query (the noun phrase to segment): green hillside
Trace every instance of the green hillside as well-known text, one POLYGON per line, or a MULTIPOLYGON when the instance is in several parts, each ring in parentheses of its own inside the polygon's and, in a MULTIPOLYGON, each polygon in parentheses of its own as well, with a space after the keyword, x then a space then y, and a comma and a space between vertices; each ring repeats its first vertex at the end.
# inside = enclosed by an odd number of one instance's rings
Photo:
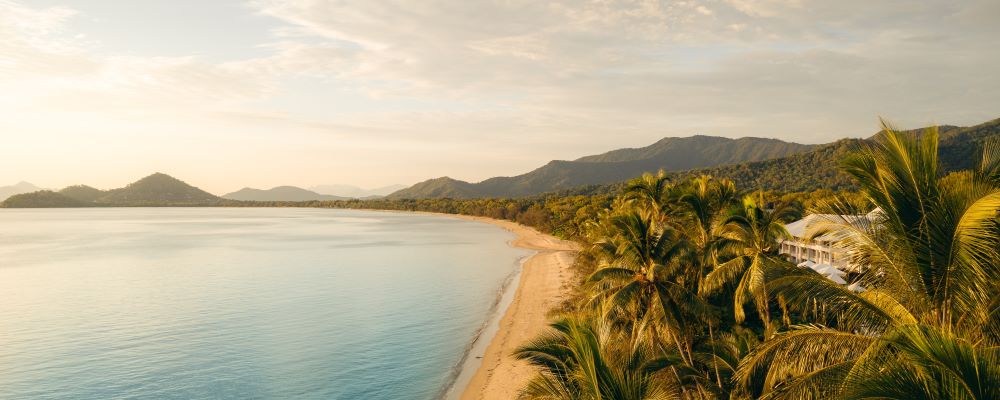
MULTIPOLYGON (((823 189, 838 190, 855 190, 856 188, 850 179, 840 171, 840 161, 853 149, 866 141, 861 139, 843 139, 836 142, 821 146, 812 151, 778 159, 686 171, 674 174, 678 180, 697 175, 709 175, 731 179, 740 187, 746 189, 759 189, 784 192, 799 192, 823 189)), ((939 158, 942 173, 972 168, 979 159, 979 153, 984 141, 1000 138, 1000 118, 970 127, 939 126, 939 158)))
POLYGON ((87 203, 94 203, 107 194, 106 192, 86 185, 73 185, 75 186, 70 186, 63 189, 58 192, 59 194, 87 203))
POLYGON ((446 177, 442 177, 420 182, 410 187, 396 192, 388 196, 389 199, 412 198, 472 198, 485 197, 483 193, 474 184, 446 177))
POLYGON ((664 169, 679 170, 775 158, 806 151, 816 146, 781 141, 777 139, 749 137, 734 139, 699 135, 688 137, 668 137, 648 146, 640 148, 624 148, 597 155, 583 157, 574 161, 581 162, 625 162, 641 160, 656 160, 661 163, 664 169))
MULTIPOLYGON (((574 193, 582 190, 593 191, 592 185, 613 185, 641 174, 662 169, 670 172, 673 180, 682 180, 692 176, 705 175, 730 178, 742 189, 759 189, 782 192, 801 192, 821 189, 838 190, 854 190, 853 182, 839 170, 840 159, 863 143, 866 139, 842 139, 834 143, 812 146, 796 145, 771 139, 744 138, 732 142, 746 141, 744 146, 706 146, 706 142, 716 138, 697 136, 690 141, 679 141, 672 137, 640 149, 622 149, 573 161, 554 161, 530 173, 514 177, 491 178, 477 184, 442 178, 426 181, 390 195, 392 199, 413 198, 443 198, 522 197, 542 193, 560 191, 574 193), (715 161, 736 159, 740 157, 766 157, 783 152, 796 153, 782 157, 683 170, 655 165, 680 165, 666 162, 667 155, 675 155, 682 143, 695 154, 718 152, 727 153, 710 157, 715 161), (623 161, 631 157, 644 157, 652 154, 661 154, 664 160, 647 159, 623 161)), ((940 126, 940 160, 943 172, 971 168, 978 159, 978 153, 984 141, 1000 137, 1000 118, 970 127, 940 126)), ((709 156, 697 156, 707 160, 709 156)))
POLYGON ((121 188, 107 191, 107 194, 99 199, 99 203, 115 205, 159 205, 163 204, 180 205, 202 205, 220 202, 220 198, 163 173, 155 173, 121 188))
POLYGON ((48 190, 43 190, 34 192, 14 195, 3 201, 0 205, 5 208, 61 208, 84 207, 94 205, 48 190))
POLYGON ((552 161, 542 167, 518 176, 491 178, 478 183, 470 183, 449 178, 436 178, 390 194, 389 198, 438 198, 443 197, 466 198, 495 197, 521 197, 587 185, 604 184, 626 180, 643 173, 661 170, 676 171, 749 161, 757 161, 807 152, 816 146, 785 142, 776 139, 750 138, 733 139, 708 136, 694 136, 682 138, 665 138, 647 147, 620 149, 571 161, 552 161))
POLYGON ((227 204, 227 201, 165 174, 156 173, 121 188, 104 191, 84 185, 77 185, 64 188, 58 192, 40 191, 14 196, 1 203, 0 206, 7 208, 62 207, 109 206, 207 206, 227 204))

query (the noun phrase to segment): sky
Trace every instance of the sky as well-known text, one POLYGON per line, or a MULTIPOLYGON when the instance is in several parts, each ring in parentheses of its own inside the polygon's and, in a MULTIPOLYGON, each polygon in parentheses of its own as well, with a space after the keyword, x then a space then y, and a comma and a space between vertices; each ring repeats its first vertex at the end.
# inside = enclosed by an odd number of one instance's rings
POLYGON ((113 189, 159 170, 219 195, 244 187, 303 186, 338 183, 374 187, 444 176, 471 181, 526 172, 553 159, 572 159, 617 148, 644 146, 666 136, 715 135, 728 137, 759 136, 806 143, 820 143, 875 133, 880 115, 904 128, 936 124, 971 125, 1000 117, 1000 0, 905 0, 700 0, 696 1, 382 0, 0 0, 0 186, 24 180, 51 189, 78 183, 113 189))

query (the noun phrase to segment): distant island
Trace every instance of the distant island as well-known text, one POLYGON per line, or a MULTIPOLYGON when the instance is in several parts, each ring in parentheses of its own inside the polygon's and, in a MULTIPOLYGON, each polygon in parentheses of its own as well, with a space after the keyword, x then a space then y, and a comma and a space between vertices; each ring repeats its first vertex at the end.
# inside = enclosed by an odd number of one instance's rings
POLYGON ((121 188, 103 191, 86 185, 69 186, 57 192, 51 191, 39 191, 14 195, 5 200, 2 204, 6 208, 45 207, 80 207, 115 206, 217 206, 226 204, 226 200, 163 173, 155 173, 121 188))
MULTIPOLYGON (((150 207, 235 206, 260 206, 275 203, 322 201, 326 202, 351 200, 353 198, 322 194, 293 186, 280 186, 265 190, 250 188, 246 188, 221 196, 217 196, 169 175, 157 172, 121 188, 109 190, 102 190, 86 185, 73 185, 57 191, 45 190, 24 183, 8 188, 15 188, 14 194, 6 198, 0 205, 7 208, 61 208, 84 207, 150 207)), ((379 198, 371 195, 368 199, 379 198)), ((361 192, 365 189, 355 188, 361 192)))

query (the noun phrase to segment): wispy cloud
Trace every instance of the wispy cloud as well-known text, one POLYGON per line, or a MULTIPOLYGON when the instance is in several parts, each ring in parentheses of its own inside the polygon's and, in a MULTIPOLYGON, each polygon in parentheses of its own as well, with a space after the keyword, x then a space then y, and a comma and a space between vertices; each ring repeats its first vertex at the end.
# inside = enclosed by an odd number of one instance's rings
MULTIPOLYGON (((227 190, 240 165, 253 176, 237 184, 392 183, 448 174, 471 180, 522 171, 552 158, 569 158, 614 147, 640 145, 666 135, 715 134, 735 137, 755 134, 813 143, 872 132, 877 114, 910 126, 928 123, 972 123, 995 117, 991 104, 1000 104, 1000 55, 994 50, 1000 4, 991 0, 913 2, 909 1, 706 0, 700 1, 488 1, 254 0, 243 9, 274 22, 269 39, 258 44, 264 55, 220 59, 199 54, 147 56, 107 48, 71 23, 88 15, 87 7, 36 7, 0 0, 0 127, 21 149, 0 151, 0 178, 12 181, 31 178, 23 173, 47 164, 27 156, 22 149, 54 152, 70 159, 81 150, 117 156, 78 136, 102 137, 141 154, 127 168, 158 168, 203 176, 207 186, 227 190), (172 158, 217 159, 226 166, 199 170, 172 166, 172 158), (367 166, 365 177, 356 175, 358 162, 367 166)), ((79 178, 108 174, 111 164, 80 169, 79 178)), ((197 3, 177 5, 198 13, 197 3)))

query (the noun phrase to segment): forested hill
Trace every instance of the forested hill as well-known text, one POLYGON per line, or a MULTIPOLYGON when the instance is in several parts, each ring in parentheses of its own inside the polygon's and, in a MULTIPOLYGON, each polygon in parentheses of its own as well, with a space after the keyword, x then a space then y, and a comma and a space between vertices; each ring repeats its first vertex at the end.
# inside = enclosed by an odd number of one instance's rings
MULTIPOLYGON (((824 145, 807 146, 805 151, 798 151, 800 147, 782 147, 786 142, 774 141, 773 145, 784 149, 765 152, 761 146, 757 152, 742 152, 737 155, 714 155, 713 160, 725 163, 743 156, 761 159, 753 161, 686 169, 659 167, 651 158, 635 161, 618 161, 633 157, 640 157, 655 153, 654 149, 660 146, 676 149, 678 143, 669 144, 672 140, 665 139, 647 148, 617 150, 600 155, 585 157, 575 161, 553 161, 546 166, 524 175, 508 178, 494 178, 475 184, 447 178, 439 178, 423 182, 393 194, 389 198, 446 198, 519 197, 537 193, 566 190, 571 193, 581 186, 593 191, 593 184, 614 184, 641 174, 662 169, 668 171, 677 180, 702 174, 732 179, 742 189, 759 189, 783 192, 811 191, 821 189, 840 190, 853 189, 853 183, 840 170, 840 160, 863 142, 863 139, 844 139, 824 145), (795 153, 781 157, 769 157, 784 151, 795 153), (580 160, 595 160, 598 162, 586 162, 580 160)), ((940 126, 939 156, 943 172, 972 168, 984 141, 1000 137, 1000 118, 970 127, 940 126)), ((676 155, 675 149, 658 154, 676 155)), ((721 148, 715 147, 710 152, 722 152, 721 148)), ((769 141, 773 139, 753 139, 757 141, 769 141)), ((738 147, 729 150, 746 150, 738 147)), ((692 137, 696 140, 708 137, 692 137)))
MULTIPOLYGON (((855 190, 853 182, 840 170, 840 162, 850 151, 858 148, 865 140, 859 139, 843 139, 836 142, 821 146, 809 152, 776 159, 686 171, 674 174, 677 179, 698 175, 709 175, 728 178, 734 181, 738 187, 745 189, 759 189, 782 192, 802 192, 822 189, 839 190, 855 190)), ((973 168, 978 160, 984 142, 988 140, 1000 140, 1000 118, 970 127, 939 126, 939 160, 942 173, 973 168)))
POLYGON ((816 146, 789 142, 768 138, 747 137, 736 139, 699 135, 688 137, 669 137, 662 139, 651 145, 640 148, 627 148, 610 151, 602 154, 582 157, 574 161, 581 162, 626 162, 640 160, 646 160, 663 164, 664 169, 680 170, 712 165, 719 165, 776 158, 806 151, 816 146))
POLYGON ((196 206, 221 205, 225 200, 168 175, 160 173, 156 173, 121 188, 104 191, 83 185, 70 186, 57 192, 47 191, 39 191, 15 195, 0 203, 4 207, 16 208, 23 207, 71 207, 94 206, 196 206))
POLYGON ((122 188, 110 190, 98 201, 102 203, 136 205, 168 203, 172 204, 185 205, 205 204, 219 201, 221 199, 216 196, 163 173, 155 173, 122 188))
POLYGON ((756 138, 745 138, 735 139, 707 136, 694 136, 681 138, 666 138, 646 147, 620 149, 571 161, 552 161, 542 167, 521 175, 510 177, 494 177, 478 183, 470 183, 446 177, 428 180, 391 194, 388 198, 443 198, 520 197, 588 185, 612 183, 628 179, 646 172, 661 170, 677 171, 743 162, 764 160, 807 152, 816 146, 785 142, 776 139, 756 138))

